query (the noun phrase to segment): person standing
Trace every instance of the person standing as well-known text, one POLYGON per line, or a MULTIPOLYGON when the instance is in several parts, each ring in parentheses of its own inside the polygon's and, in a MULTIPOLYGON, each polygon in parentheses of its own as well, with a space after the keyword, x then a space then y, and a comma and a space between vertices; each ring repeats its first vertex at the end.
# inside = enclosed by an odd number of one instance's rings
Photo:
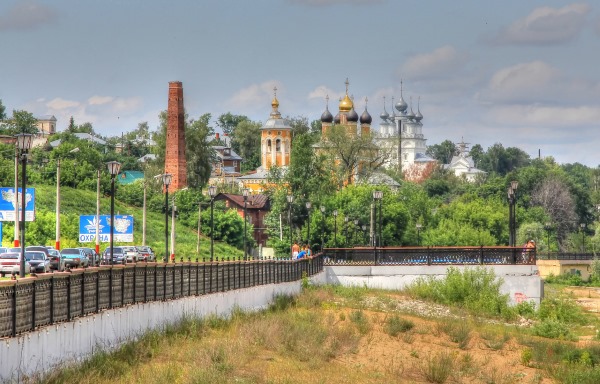
POLYGON ((294 242, 293 246, 292 247, 292 260, 293 260, 297 259, 300 249, 300 248, 297 242, 294 242))

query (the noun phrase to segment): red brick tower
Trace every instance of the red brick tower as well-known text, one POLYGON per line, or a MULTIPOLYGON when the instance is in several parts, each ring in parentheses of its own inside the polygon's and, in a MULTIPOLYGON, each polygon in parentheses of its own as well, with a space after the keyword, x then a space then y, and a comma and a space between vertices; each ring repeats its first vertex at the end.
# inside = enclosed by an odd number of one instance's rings
POLYGON ((183 100, 183 90, 181 82, 178 81, 174 82, 169 82, 167 121, 165 165, 165 173, 171 173, 172 179, 169 190, 174 191, 183 188, 187 186, 187 175, 186 171, 187 167, 185 149, 184 101, 183 100))

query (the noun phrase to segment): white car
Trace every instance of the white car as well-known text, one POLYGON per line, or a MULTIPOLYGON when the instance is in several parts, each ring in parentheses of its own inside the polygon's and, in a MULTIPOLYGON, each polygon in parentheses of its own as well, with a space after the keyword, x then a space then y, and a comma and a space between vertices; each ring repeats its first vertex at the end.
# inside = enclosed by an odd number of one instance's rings
MULTIPOLYGON (((8 252, 0 254, 0 276, 3 277, 7 274, 19 274, 20 270, 21 253, 13 252, 8 252)), ((31 268, 28 262, 25 262, 25 273, 29 275, 31 268)))
POLYGON ((123 246, 122 248, 125 256, 126 263, 132 263, 136 262, 141 259, 136 248, 137 247, 129 246, 123 246))

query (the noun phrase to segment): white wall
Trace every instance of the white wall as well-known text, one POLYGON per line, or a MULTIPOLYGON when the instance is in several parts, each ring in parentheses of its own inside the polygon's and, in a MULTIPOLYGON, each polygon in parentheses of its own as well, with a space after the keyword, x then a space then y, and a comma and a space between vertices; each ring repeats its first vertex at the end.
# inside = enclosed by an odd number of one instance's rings
MULTIPOLYGON (((382 289, 399 290, 410 284, 420 277, 433 276, 440 278, 445 277, 448 266, 325 266, 326 283, 333 284, 341 284, 347 286, 356 285, 382 289)), ((488 265, 484 267, 494 270, 495 276, 504 279, 500 289, 503 294, 508 294, 512 305, 522 301, 532 301, 539 307, 543 293, 543 283, 536 265, 488 265)), ((474 268, 474 266, 464 266, 457 265, 452 266, 461 270, 468 268, 474 268)))

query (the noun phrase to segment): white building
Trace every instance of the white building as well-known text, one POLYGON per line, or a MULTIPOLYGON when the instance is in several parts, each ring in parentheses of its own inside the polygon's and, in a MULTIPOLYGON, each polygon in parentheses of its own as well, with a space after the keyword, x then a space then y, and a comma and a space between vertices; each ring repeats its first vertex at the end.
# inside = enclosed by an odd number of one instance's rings
POLYGON ((467 144, 462 140, 458 145, 459 151, 458 155, 454 156, 453 157, 449 164, 444 164, 443 168, 453 172, 457 177, 464 177, 467 181, 472 182, 476 181, 478 177, 482 177, 486 175, 486 172, 476 168, 472 157, 468 155, 467 144))

